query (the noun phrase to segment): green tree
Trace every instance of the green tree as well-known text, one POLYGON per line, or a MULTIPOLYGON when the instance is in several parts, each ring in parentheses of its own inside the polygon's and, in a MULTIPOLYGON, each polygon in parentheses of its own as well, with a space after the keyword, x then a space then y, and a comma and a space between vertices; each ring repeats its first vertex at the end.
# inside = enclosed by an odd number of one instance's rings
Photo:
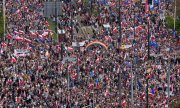
MULTIPOLYGON (((167 27, 171 29, 174 29, 174 18, 171 16, 167 16, 166 19, 167 27)), ((178 19, 176 19, 176 30, 179 35, 180 33, 180 20, 178 19)))
POLYGON ((4 33, 4 27, 3 14, 1 10, 0 13, 0 38, 2 38, 4 33))

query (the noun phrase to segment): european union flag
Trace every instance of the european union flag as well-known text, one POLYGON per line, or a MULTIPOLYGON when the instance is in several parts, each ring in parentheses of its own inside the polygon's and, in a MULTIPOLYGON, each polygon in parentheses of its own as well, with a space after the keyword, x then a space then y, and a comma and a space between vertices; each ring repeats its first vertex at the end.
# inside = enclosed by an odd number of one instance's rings
POLYGON ((157 47, 155 48, 159 47, 158 43, 154 42, 150 42, 150 46, 157 47))

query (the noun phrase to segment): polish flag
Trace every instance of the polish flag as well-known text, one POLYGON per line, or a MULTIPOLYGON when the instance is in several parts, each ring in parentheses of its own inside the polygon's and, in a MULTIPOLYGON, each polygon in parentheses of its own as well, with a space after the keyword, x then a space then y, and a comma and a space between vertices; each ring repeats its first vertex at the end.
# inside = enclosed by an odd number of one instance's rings
POLYGON ((25 34, 24 31, 20 30, 19 29, 19 34, 24 35, 25 34))
POLYGON ((15 100, 18 104, 20 101, 20 97, 16 97, 15 100))
POLYGON ((52 32, 52 30, 47 29, 46 32, 52 32))
POLYGON ((97 84, 96 85, 97 89, 100 89, 101 85, 99 83, 97 84))
POLYGON ((14 32, 15 34, 19 34, 19 32, 15 31, 14 32))
POLYGON ((49 24, 46 20, 45 25, 49 25, 49 24))
POLYGON ((60 52, 61 50, 60 46, 57 46, 57 48, 60 52))
POLYGON ((6 47, 8 45, 5 43, 1 43, 2 48, 3 47, 6 47))
POLYGON ((36 37, 38 35, 34 34, 36 33, 30 32, 30 34, 32 37, 36 37))
POLYGON ((17 59, 16 61, 15 57, 12 57, 11 61, 12 63, 16 63, 17 59))
POLYGON ((14 37, 12 35, 8 34, 7 37, 7 39, 12 39, 14 37))
POLYGON ((115 3, 111 3, 111 7, 115 7, 117 5, 115 3))
POLYGON ((146 14, 149 10, 148 0, 146 0, 145 9, 146 14))
POLYGON ((105 40, 107 40, 108 42, 109 38, 108 36, 107 36, 105 36, 105 40))
POLYGON ((67 49, 68 51, 72 51, 75 50, 71 47, 68 47, 67 49))
POLYGON ((47 37, 49 33, 48 32, 44 32, 42 35, 43 37, 47 37))
POLYGON ((30 43, 31 43, 31 40, 26 38, 24 38, 24 41, 30 43))
POLYGON ((104 96, 108 96, 109 95, 109 91, 107 89, 104 94, 104 96))
POLYGON ((19 8, 15 13, 15 14, 19 14, 20 12, 19 8))
POLYGON ((113 33, 117 33, 118 30, 116 26, 113 30, 113 33))
POLYGON ((100 58, 97 58, 96 61, 96 63, 99 63, 100 62, 100 58))
POLYGON ((162 104, 165 108, 167 104, 167 100, 164 100, 162 104))
POLYGON ((88 85, 90 86, 87 88, 92 89, 93 88, 93 84, 92 83, 88 85))
POLYGON ((14 40, 23 40, 23 38, 18 36, 14 38, 16 39, 14 40))
POLYGON ((127 105, 127 104, 126 100, 123 100, 122 105, 124 107, 128 106, 127 105))
POLYGON ((74 74, 73 74, 71 78, 75 80, 76 78, 77 80, 77 73, 76 73, 74 74))
POLYGON ((45 54, 45 56, 49 58, 50 57, 50 53, 47 51, 45 54))
POLYGON ((41 38, 43 38, 43 36, 41 35, 38 36, 41 38))
POLYGON ((136 31, 142 31, 144 29, 140 26, 138 26, 137 28, 136 26, 136 31))

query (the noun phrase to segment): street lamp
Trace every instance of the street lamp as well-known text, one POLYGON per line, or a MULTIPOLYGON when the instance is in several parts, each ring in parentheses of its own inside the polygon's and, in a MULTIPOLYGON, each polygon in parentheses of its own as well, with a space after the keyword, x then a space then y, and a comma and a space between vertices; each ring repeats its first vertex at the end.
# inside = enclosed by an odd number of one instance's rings
POLYGON ((78 51, 77 58, 77 69, 78 79, 78 83, 80 79, 79 68, 79 60, 78 62, 79 58, 80 50, 80 45, 78 41, 77 44, 78 51))
POLYGON ((122 35, 121 30, 121 0, 119 0, 119 31, 118 42, 119 44, 117 45, 121 46, 121 33, 122 35))
MULTIPOLYGON (((151 71, 150 65, 149 64, 147 68, 145 68, 146 73, 145 71, 146 76, 145 74, 146 80, 146 85, 147 83, 146 88, 146 108, 149 108, 148 104, 149 106, 149 100, 148 102, 149 95, 148 91, 149 85, 148 81, 150 76, 149 75, 151 71)), ((150 62, 149 61, 149 63, 150 63, 150 62)))

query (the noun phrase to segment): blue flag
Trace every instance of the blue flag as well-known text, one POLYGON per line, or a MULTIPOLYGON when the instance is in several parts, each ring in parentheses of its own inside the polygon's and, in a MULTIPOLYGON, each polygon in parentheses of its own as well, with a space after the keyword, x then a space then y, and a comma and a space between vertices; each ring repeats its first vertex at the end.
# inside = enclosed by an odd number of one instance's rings
POLYGON ((153 88, 151 90, 152 95, 153 94, 155 93, 155 92, 153 88))
POLYGON ((156 47, 159 47, 158 43, 154 42, 150 42, 150 46, 158 48, 156 47))
POLYGON ((90 74, 91 77, 95 76, 94 75, 94 71, 91 71, 90 74))
POLYGON ((42 38, 37 38, 37 41, 40 42, 44 43, 45 40, 42 38))
POLYGON ((173 36, 176 37, 176 32, 177 31, 173 30, 173 36))
POLYGON ((99 79, 97 79, 99 78, 95 79, 96 84, 100 83, 99 82, 99 79))
POLYGON ((150 10, 153 11, 154 9, 154 1, 152 1, 152 5, 150 5, 150 10))
POLYGON ((30 47, 34 49, 36 47, 31 44, 29 44, 29 48, 30 47))
POLYGON ((154 0, 154 4, 160 4, 160 0, 154 0))
POLYGON ((140 81, 138 79, 138 84, 139 88, 142 88, 143 87, 140 81))

